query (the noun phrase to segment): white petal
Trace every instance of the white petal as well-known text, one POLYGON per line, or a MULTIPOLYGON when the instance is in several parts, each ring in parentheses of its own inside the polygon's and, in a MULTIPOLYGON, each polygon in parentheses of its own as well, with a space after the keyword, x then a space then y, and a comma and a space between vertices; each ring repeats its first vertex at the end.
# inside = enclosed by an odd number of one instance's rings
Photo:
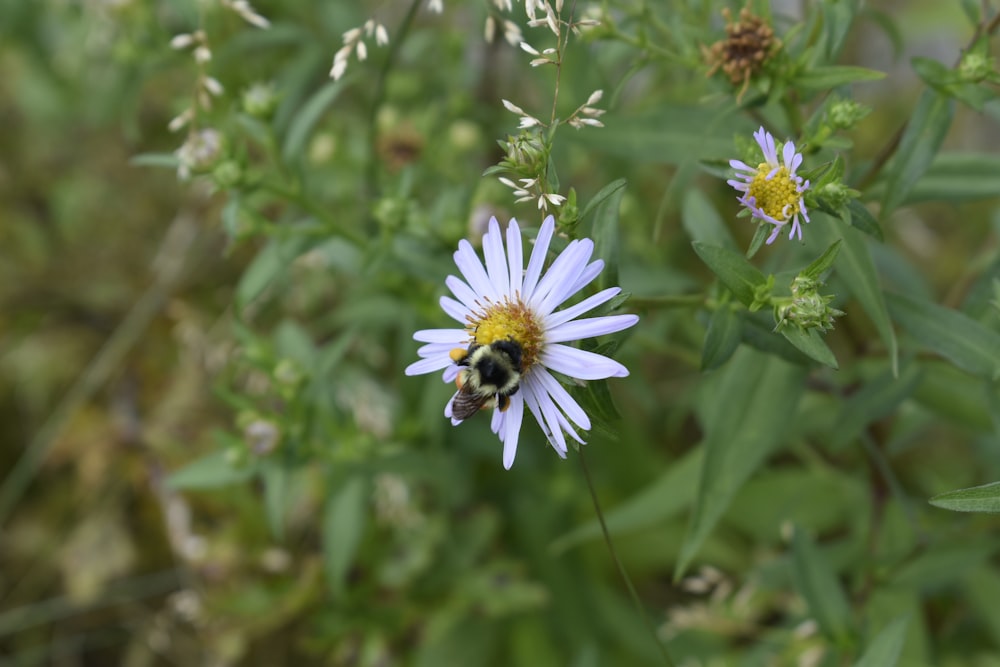
POLYGON ((454 254, 454 260, 466 280, 471 287, 479 296, 488 298, 495 301, 499 298, 480 260, 469 242, 464 239, 459 242, 459 248, 454 254))
POLYGON ((794 142, 788 141, 783 144, 782 157, 783 163, 790 171, 794 171, 792 164, 795 154, 795 147, 794 142))
POLYGON ((532 295, 530 303, 543 316, 548 314, 566 299, 559 300, 560 296, 575 283, 580 274, 586 267, 594 248, 593 240, 588 239, 581 239, 570 243, 549 268, 532 295))
POLYGON ((523 408, 524 402, 521 396, 517 394, 511 397, 509 406, 507 410, 504 414, 505 419, 503 445, 503 464, 506 469, 510 469, 513 464, 515 458, 523 416, 523 408))
POLYGON ((584 319, 568 322, 546 332, 545 338, 547 343, 557 343, 595 337, 623 330, 632 326, 638 321, 638 316, 627 314, 584 319))
POLYGON ((465 330, 459 329, 428 329, 418 331, 413 334, 414 340, 422 342, 435 343, 446 343, 463 344, 468 341, 469 334, 465 330))
POLYGON ((540 410, 544 416, 548 426, 551 435, 550 442, 557 451, 566 452, 567 448, 565 437, 560 424, 559 415, 559 410, 548 393, 544 391, 536 391, 536 396, 540 410))
POLYGON ((537 235, 522 285, 522 299, 526 301, 532 297, 543 267, 555 226, 553 216, 548 216, 543 223, 537 235))
POLYGON ((619 363, 605 356, 559 344, 546 345, 540 357, 542 364, 546 367, 574 378, 587 380, 604 379, 610 377, 624 377, 629 374, 627 369, 619 363))
POLYGON ((509 289, 509 293, 512 297, 521 291, 524 270, 522 242, 519 227, 516 219, 511 219, 507 228, 507 253, 508 257, 510 284, 509 289))
POLYGON ((468 316, 471 314, 470 309, 458 301, 447 296, 443 296, 439 298, 439 303, 446 314, 462 324, 468 323, 468 316))
POLYGON ((554 401, 576 425, 583 429, 588 430, 592 427, 588 415, 563 386, 547 371, 543 368, 536 368, 531 375, 550 394, 554 401))
POLYGON ((455 345, 451 343, 429 343, 419 348, 417 352, 419 357, 424 359, 432 357, 447 356, 449 357, 451 350, 455 349, 455 345))
POLYGON ((497 435, 502 441, 504 436, 502 428, 504 425, 504 413, 498 409, 494 409, 492 412, 491 423, 490 427, 492 432, 497 435))
POLYGON ((471 312, 477 310, 478 306, 477 301, 480 297, 475 292, 466 282, 455 276, 449 275, 445 281, 446 285, 460 302, 471 312))
MULTIPOLYGON (((456 378, 462 369, 458 365, 452 364, 444 369, 442 376, 442 380, 446 383, 450 383, 454 382, 456 378)), ((451 361, 450 356, 448 361, 451 361)))
POLYGON ((454 364, 448 356, 443 355, 439 357, 434 357, 422 359, 411 364, 404 371, 405 375, 411 376, 424 374, 440 370, 454 364))
POLYGON ((733 159, 729 161, 729 165, 734 169, 741 171, 746 171, 751 173, 756 172, 756 168, 752 167, 741 161, 733 159))
POLYGON ((547 330, 569 321, 582 314, 587 312, 611 299, 621 292, 621 288, 617 287, 612 287, 601 291, 568 308, 551 314, 545 318, 545 326, 547 330))
POLYGON ((506 257, 503 244, 503 236, 499 229, 499 225, 495 217, 491 217, 488 231, 483 238, 483 247, 489 279, 497 294, 507 294, 510 284, 506 257))
MULTIPOLYGON (((567 292, 566 298, 579 291, 597 277, 603 271, 604 265, 603 260, 598 259, 587 266, 581 273, 575 282, 567 292)), ((565 297, 556 307, 565 301, 565 297)))
MULTIPOLYGON (((522 384, 522 392, 524 396, 524 400, 545 435, 547 440, 561 457, 565 458, 566 450, 560 448, 549 421, 549 413, 542 408, 540 402, 543 397, 551 405, 551 400, 540 385, 529 377, 522 384)), ((565 446, 564 438, 561 443, 565 446)))

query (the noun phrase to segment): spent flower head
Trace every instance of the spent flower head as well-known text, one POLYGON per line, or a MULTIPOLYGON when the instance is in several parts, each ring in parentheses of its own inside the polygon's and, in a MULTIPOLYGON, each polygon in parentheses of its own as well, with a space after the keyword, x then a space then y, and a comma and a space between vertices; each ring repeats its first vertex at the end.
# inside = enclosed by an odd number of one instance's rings
MULTIPOLYGON (((502 347, 517 366, 514 387, 490 397, 486 405, 496 404, 490 427, 503 443, 503 465, 509 469, 514 461, 526 405, 561 458, 567 456, 567 437, 584 444, 576 429, 590 430, 590 418, 551 371, 576 379, 591 380, 628 376, 626 367, 607 357, 566 345, 570 342, 617 332, 633 326, 638 320, 637 315, 616 315, 577 319, 584 314, 609 301, 622 291, 618 287, 608 288, 560 311, 556 309, 594 280, 603 269, 603 260, 592 260, 595 245, 589 238, 571 241, 544 273, 543 268, 556 223, 551 215, 543 221, 525 270, 522 241, 518 223, 512 219, 506 228, 506 240, 495 217, 482 241, 485 267, 469 242, 463 239, 454 257, 462 277, 449 276, 445 282, 456 298, 442 296, 440 307, 463 328, 421 330, 413 338, 426 344, 417 351, 421 359, 406 368, 406 375, 418 375, 442 370, 444 382, 456 381, 461 388, 446 405, 445 414, 456 425, 463 421, 455 416, 456 399, 470 386, 468 358, 474 348, 502 347)), ((487 377, 485 369, 479 379, 487 377)))
POLYGON ((754 133, 754 137, 763 154, 764 161, 753 167, 739 160, 730 160, 730 166, 737 171, 736 178, 726 182, 742 194, 738 199, 755 219, 774 225, 774 230, 765 243, 772 244, 783 227, 791 223, 789 239, 796 236, 801 240, 802 232, 799 215, 808 223, 809 217, 802 194, 809 188, 809 182, 795 173, 803 159, 791 140, 783 145, 779 161, 778 149, 773 136, 762 127, 754 133))
POLYGON ((702 47, 702 54, 710 68, 706 75, 710 77, 720 70, 728 77, 731 84, 741 86, 737 99, 744 94, 752 77, 760 71, 781 45, 780 40, 776 39, 772 28, 761 18, 752 14, 746 6, 740 12, 738 21, 733 21, 731 13, 727 7, 722 12, 727 22, 725 28, 727 37, 715 43, 710 47, 702 47))

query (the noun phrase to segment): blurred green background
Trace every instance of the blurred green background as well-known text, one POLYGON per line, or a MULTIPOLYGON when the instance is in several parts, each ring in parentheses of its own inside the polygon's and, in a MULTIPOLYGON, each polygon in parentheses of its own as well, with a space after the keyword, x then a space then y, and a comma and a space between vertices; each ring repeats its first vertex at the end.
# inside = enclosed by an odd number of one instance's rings
MULTIPOLYGON (((396 43, 410 4, 257 0, 272 29, 259 31, 216 2, 137 0, 2 0, 0 21, 0 665, 657 665, 658 653, 626 593, 599 533, 579 464, 554 457, 534 423, 526 426, 515 467, 507 473, 485 417, 453 429, 441 414, 451 390, 435 377, 404 378, 401 370, 415 358, 414 329, 446 325, 437 304, 458 238, 477 236, 491 213, 537 229, 541 215, 480 174, 504 155, 495 145, 517 126, 501 97, 544 114, 551 103, 551 73, 529 68, 521 50, 480 36, 492 4, 447 0, 442 16, 418 8, 403 42, 396 43), (170 48, 171 38, 202 26, 214 47, 208 71, 227 91, 200 120, 219 129, 241 174, 234 184, 217 173, 181 182, 169 158, 185 139, 167 124, 191 104, 197 69, 189 52, 170 48), (391 39, 333 85, 327 75, 342 34, 371 16, 387 25, 391 39), (274 108, 264 119, 248 114, 241 95, 257 82, 273 83, 274 108)), ((562 130, 554 158, 561 181, 587 200, 616 177, 629 179, 622 207, 620 281, 643 320, 616 355, 633 373, 609 384, 622 419, 589 435, 588 459, 621 556, 653 623, 683 665, 841 665, 892 618, 910 618, 902 665, 1000 665, 1000 580, 995 520, 929 508, 931 494, 1000 478, 995 396, 939 360, 901 371, 907 389, 889 421, 870 415, 887 444, 879 457, 832 437, 843 402, 825 386, 847 387, 880 378, 886 369, 873 328, 855 306, 829 338, 842 370, 811 375, 778 452, 740 491, 680 585, 672 581, 698 477, 704 410, 725 378, 698 370, 706 320, 689 309, 660 309, 658 296, 694 292, 711 280, 683 231, 701 215, 722 219, 744 247, 752 234, 724 181, 698 169, 696 160, 734 157, 733 137, 757 128, 749 116, 704 113, 727 91, 705 77, 697 48, 721 35, 720 3, 621 2, 611 8, 625 31, 650 14, 677 34, 663 60, 641 57, 621 40, 572 40, 560 90, 567 111, 603 87, 606 129, 562 130), (796 555, 819 553, 849 592, 843 644, 805 603, 790 547, 793 523, 814 536, 796 555)), ((853 167, 861 171, 908 115, 921 91, 907 58, 919 54, 952 64, 973 31, 958 3, 872 3, 858 17, 838 61, 888 71, 886 80, 858 86, 856 97, 876 110, 851 136, 853 167)), ((912 202, 883 224, 887 242, 871 250, 886 285, 956 307, 996 269, 997 199, 912 202)), ((954 151, 997 151, 999 106, 979 113, 960 107, 945 146, 954 151)), ((817 4, 775 6, 779 35, 817 4)), ((768 255, 787 264, 823 250, 811 245, 768 255)), ((763 367, 742 351, 729 364, 753 379, 763 367)), ((533 40, 520 4, 509 17, 533 40)))

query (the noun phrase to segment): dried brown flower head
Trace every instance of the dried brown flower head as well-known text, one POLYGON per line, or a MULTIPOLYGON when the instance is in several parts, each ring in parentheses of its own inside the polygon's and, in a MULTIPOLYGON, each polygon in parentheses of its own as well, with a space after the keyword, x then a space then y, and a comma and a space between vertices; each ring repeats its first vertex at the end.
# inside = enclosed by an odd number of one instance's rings
POLYGON ((715 43, 710 47, 702 47, 703 55, 710 68, 706 76, 711 76, 720 70, 727 75, 733 85, 741 85, 737 100, 744 94, 753 75, 759 71, 770 56, 780 48, 780 40, 775 38, 773 29, 760 17, 752 14, 747 6, 740 11, 738 22, 734 22, 728 8, 721 10, 726 22, 726 38, 715 43))

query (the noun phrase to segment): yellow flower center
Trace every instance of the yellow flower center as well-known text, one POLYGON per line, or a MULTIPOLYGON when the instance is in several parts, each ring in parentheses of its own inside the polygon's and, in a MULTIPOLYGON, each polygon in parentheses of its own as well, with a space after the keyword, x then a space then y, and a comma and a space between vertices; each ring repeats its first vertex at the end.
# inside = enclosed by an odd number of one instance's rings
POLYGON ((471 315, 466 328, 470 335, 470 343, 489 345, 498 340, 512 340, 520 345, 522 352, 522 372, 526 372, 537 362, 544 343, 543 330, 540 322, 533 311, 519 299, 512 300, 506 296, 503 301, 498 303, 488 303, 481 312, 471 315))
POLYGON ((757 206, 772 218, 781 222, 786 222, 800 211, 801 194, 797 190, 797 184, 785 166, 780 166, 771 178, 766 179, 773 167, 766 163, 761 163, 747 193, 754 197, 757 206))

